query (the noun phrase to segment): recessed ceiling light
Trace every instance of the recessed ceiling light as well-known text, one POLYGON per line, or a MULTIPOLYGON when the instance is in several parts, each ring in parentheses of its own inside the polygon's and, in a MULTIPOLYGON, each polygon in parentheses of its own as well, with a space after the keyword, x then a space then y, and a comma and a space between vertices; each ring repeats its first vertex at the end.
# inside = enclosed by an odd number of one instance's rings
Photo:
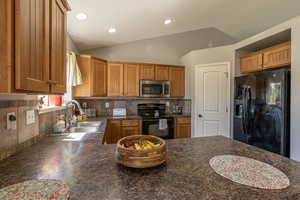
POLYGON ((86 20, 87 19, 87 15, 84 13, 78 13, 76 16, 77 19, 83 21, 81 20, 86 20))
POLYGON ((166 19, 164 22, 165 25, 171 24, 172 22, 172 20, 170 19, 166 19))
POLYGON ((110 33, 116 33, 116 28, 111 28, 107 31, 110 33))

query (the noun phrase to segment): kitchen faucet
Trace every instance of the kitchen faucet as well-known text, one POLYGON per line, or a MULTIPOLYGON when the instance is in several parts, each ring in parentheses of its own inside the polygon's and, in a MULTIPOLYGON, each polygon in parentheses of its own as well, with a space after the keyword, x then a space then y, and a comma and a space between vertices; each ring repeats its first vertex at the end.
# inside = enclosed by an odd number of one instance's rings
POLYGON ((81 106, 78 101, 74 100, 72 100, 66 103, 66 107, 67 106, 70 104, 75 103, 73 104, 77 105, 78 109, 80 113, 80 115, 83 115, 84 113, 81 107, 81 106))

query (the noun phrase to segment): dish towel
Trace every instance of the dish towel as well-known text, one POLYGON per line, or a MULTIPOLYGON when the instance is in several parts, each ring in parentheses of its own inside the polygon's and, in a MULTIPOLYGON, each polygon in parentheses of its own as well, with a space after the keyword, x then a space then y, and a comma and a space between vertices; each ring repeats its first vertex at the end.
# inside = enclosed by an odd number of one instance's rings
POLYGON ((74 86, 81 85, 83 81, 82 80, 82 76, 77 62, 76 55, 74 52, 68 51, 67 56, 67 92, 65 95, 64 99, 65 101, 69 101, 72 100, 72 87, 74 86))
POLYGON ((168 126, 167 119, 160 119, 159 122, 159 130, 164 130, 168 128, 168 126))

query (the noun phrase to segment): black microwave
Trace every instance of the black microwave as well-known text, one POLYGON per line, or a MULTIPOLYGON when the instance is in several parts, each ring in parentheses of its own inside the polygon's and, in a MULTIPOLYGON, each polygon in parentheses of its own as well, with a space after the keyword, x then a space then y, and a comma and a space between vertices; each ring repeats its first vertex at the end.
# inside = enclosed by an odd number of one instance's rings
POLYGON ((145 80, 141 80, 140 83, 140 96, 143 97, 150 97, 165 98, 170 97, 170 81, 159 81, 145 80))

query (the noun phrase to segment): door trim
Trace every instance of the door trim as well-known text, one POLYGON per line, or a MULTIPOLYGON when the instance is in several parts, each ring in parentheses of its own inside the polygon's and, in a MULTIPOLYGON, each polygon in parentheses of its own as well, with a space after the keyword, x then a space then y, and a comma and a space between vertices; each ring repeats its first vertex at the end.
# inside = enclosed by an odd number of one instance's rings
POLYGON ((196 136, 197 125, 197 119, 198 115, 197 113, 198 107, 196 103, 195 104, 196 100, 197 96, 198 96, 197 85, 199 85, 199 79, 197 76, 197 70, 200 69, 211 69, 209 68, 218 65, 227 65, 228 74, 228 78, 227 82, 228 86, 227 105, 228 111, 227 116, 228 114, 228 135, 231 139, 232 138, 231 129, 231 112, 232 114, 231 105, 231 89, 232 91, 231 84, 231 76, 232 78, 231 69, 231 62, 216 62, 218 63, 213 63, 205 64, 195 65, 195 86, 194 93, 195 95, 193 100, 194 104, 192 115, 192 131, 193 129, 192 137, 204 137, 202 136, 196 136))

